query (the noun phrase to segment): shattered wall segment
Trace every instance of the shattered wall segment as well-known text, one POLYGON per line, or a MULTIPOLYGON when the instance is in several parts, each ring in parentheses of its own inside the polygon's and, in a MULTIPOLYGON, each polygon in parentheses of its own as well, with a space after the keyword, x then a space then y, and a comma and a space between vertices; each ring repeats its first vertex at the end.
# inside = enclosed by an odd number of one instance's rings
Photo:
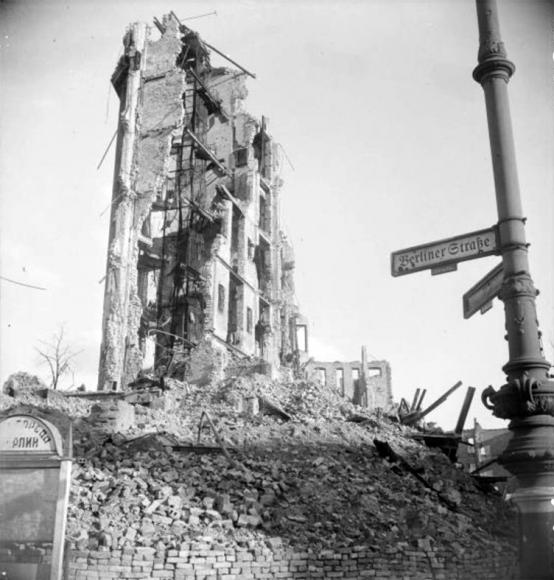
POLYGON ((112 80, 121 102, 107 265, 99 385, 100 390, 124 388, 144 370, 165 376, 187 367, 183 362, 192 348, 207 339, 240 356, 253 356, 264 360, 272 371, 294 360, 296 308, 290 260, 285 257, 283 268, 283 244, 278 210, 281 185, 279 151, 268 131, 265 117, 260 122, 244 111, 243 102, 247 94, 243 73, 210 65, 210 53, 198 35, 180 23, 172 13, 157 24, 162 36, 154 41, 151 29, 142 24, 132 25, 124 39, 125 51, 112 80))
POLYGON ((321 384, 336 391, 342 396, 358 404, 371 409, 387 409, 391 407, 393 401, 392 396, 392 385, 390 364, 386 361, 359 361, 345 362, 341 361, 327 362, 310 360, 306 367, 307 377, 312 380, 317 380, 321 384))

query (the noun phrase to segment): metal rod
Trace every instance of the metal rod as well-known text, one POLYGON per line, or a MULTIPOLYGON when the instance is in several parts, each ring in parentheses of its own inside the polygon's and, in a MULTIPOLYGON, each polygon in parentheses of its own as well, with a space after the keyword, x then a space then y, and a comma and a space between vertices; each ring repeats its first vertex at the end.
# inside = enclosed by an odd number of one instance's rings
POLYGON ((255 79, 256 79, 256 75, 252 73, 243 67, 227 55, 208 43, 204 40, 202 40, 203 44, 230 62, 241 70, 246 74, 255 79))
POLYGON ((283 145, 279 143, 278 145, 282 151, 289 165, 294 172, 295 170, 295 168, 290 159, 283 145))
POLYGON ((181 20, 188 20, 197 19, 213 15, 217 15, 217 11, 214 10, 214 11, 207 13, 205 13, 194 16, 184 18, 181 20))
POLYGON ((46 290, 46 288, 20 282, 17 281, 0 275, 0 279, 17 285, 26 287, 39 290, 46 290))
POLYGON ((118 129, 116 129, 103 155, 96 169, 99 170, 113 143, 118 133, 118 129))
MULTIPOLYGON (((256 75, 250 72, 228 56, 201 38, 201 42, 206 46, 230 62, 241 70, 248 75, 255 79, 256 75)), ((173 11, 170 11, 170 13, 184 29, 192 32, 192 30, 190 29, 180 21, 173 11)))
POLYGON ((210 160, 224 173, 230 177, 230 171, 219 161, 215 155, 190 129, 186 128, 185 131, 197 145, 205 154, 209 156, 210 160))

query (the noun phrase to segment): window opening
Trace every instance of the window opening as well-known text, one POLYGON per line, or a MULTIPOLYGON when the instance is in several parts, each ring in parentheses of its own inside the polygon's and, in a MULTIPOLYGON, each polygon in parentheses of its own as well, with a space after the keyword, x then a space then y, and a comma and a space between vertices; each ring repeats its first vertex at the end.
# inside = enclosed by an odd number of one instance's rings
POLYGON ((222 284, 218 284, 218 312, 223 313, 225 309, 225 288, 222 284))
POLYGON ((316 368, 315 371, 316 375, 316 379, 322 386, 326 386, 326 372, 324 368, 316 368))
POLYGON ((251 334, 253 329, 253 315, 251 307, 247 307, 246 314, 246 324, 247 332, 251 334))
POLYGON ((337 368, 336 371, 336 386, 342 396, 344 396, 345 392, 344 385, 344 369, 342 368, 337 368))

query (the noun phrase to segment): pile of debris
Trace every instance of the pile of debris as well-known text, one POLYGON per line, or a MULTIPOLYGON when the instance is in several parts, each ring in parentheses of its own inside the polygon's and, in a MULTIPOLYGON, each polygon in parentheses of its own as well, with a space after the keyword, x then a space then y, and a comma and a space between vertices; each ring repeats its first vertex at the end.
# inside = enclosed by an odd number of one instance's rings
MULTIPOLYGON (((384 415, 365 411, 315 383, 305 381, 279 382, 257 374, 219 380, 200 386, 169 380, 159 396, 133 403, 121 399, 99 403, 58 396, 50 403, 74 419, 75 462, 68 521, 68 537, 73 548, 149 546, 159 549, 178 547, 182 542, 203 537, 213 538, 225 545, 282 542, 300 549, 309 546, 315 549, 367 544, 375 548, 416 544, 420 540, 450 545, 461 554, 480 545, 501 549, 514 542, 504 534, 514 529, 512 510, 497 493, 483 494, 469 475, 456 468, 440 451, 430 449, 410 438, 413 430, 384 415)), ((0 410, 19 405, 17 396, 1 395, 0 410)), ((43 407, 45 403, 26 395, 25 403, 43 407)))

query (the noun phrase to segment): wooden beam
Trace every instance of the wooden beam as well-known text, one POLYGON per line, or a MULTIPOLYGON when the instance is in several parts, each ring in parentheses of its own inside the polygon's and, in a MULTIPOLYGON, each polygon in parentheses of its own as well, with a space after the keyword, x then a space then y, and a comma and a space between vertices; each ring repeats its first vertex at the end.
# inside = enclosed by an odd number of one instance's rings
POLYGON ((422 391, 418 402, 416 406, 416 411, 419 411, 421 408, 422 403, 427 391, 426 389, 422 389, 422 391))
POLYGON ((407 417, 403 421, 403 423, 408 425, 413 424, 417 422, 427 415, 432 411, 442 404, 450 395, 462 385, 462 381, 459 381, 449 389, 440 397, 428 407, 423 411, 412 413, 407 417))
POLYGON ((461 435, 463 431, 464 426, 472 401, 473 397, 475 393, 475 388, 470 386, 467 390, 465 398, 460 413, 454 432, 459 435, 461 435))
POLYGON ((416 388, 416 389, 412 403, 410 409, 410 411, 414 411, 416 410, 421 388, 416 388))

